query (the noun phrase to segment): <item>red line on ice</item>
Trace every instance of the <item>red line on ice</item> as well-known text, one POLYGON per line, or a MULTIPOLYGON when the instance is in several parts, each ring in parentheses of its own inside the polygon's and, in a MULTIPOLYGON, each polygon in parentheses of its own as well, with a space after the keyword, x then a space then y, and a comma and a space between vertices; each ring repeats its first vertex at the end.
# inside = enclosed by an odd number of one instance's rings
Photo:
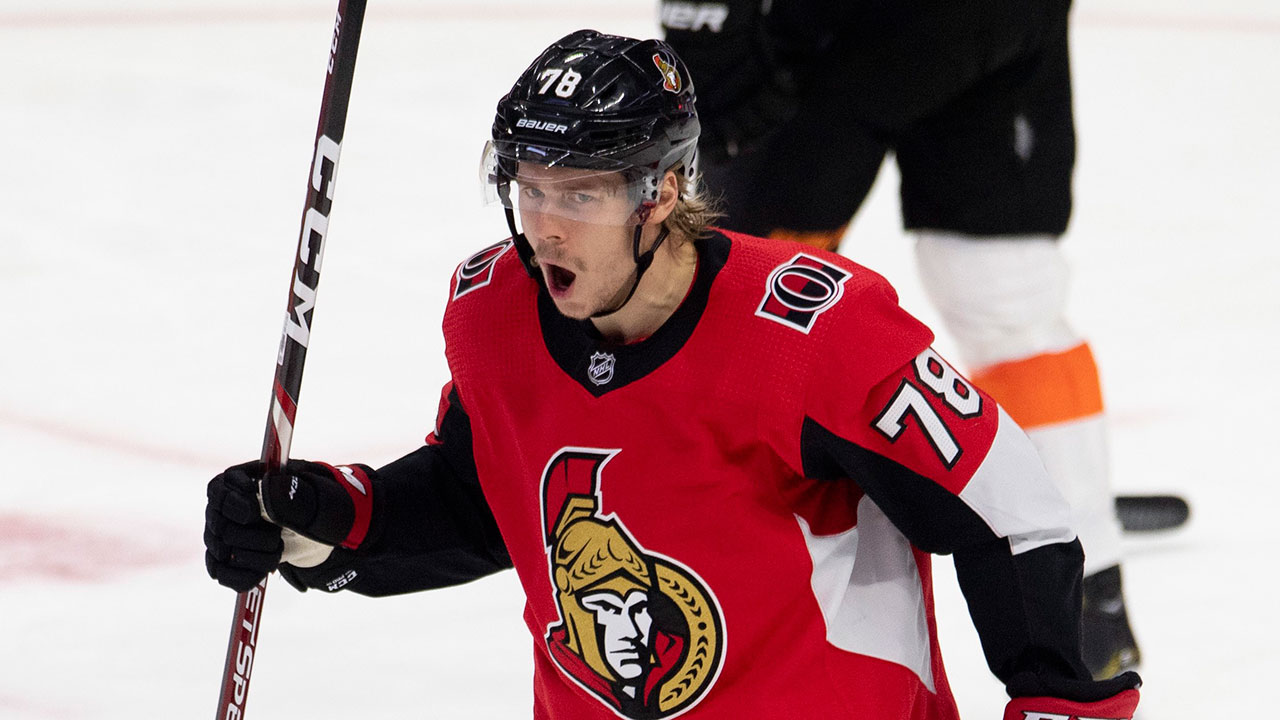
POLYGON ((81 445, 106 449, 118 453, 148 460, 198 467, 206 470, 226 466, 227 459, 158 444, 151 444, 89 428, 79 427, 62 421, 32 416, 18 415, 0 410, 0 425, 10 425, 81 445))
POLYGON ((126 520, 122 523, 132 531, 128 534, 100 528, 69 518, 42 517, 31 514, 0 512, 0 585, 25 580, 50 580, 74 582, 98 582, 112 580, 127 572, 163 565, 191 562, 196 552, 198 540, 193 529, 189 542, 174 541, 173 533, 139 526, 137 522, 126 520))

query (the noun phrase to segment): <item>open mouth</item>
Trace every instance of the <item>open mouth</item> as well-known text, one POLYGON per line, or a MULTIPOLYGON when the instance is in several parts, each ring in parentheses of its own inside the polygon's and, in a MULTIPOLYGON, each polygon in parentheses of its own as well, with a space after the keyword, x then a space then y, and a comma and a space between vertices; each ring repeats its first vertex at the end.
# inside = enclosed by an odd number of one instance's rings
POLYGON ((557 294, 562 294, 568 290, 573 283, 576 277, 575 273, 558 265, 548 264, 544 264, 545 276, 549 289, 557 294))

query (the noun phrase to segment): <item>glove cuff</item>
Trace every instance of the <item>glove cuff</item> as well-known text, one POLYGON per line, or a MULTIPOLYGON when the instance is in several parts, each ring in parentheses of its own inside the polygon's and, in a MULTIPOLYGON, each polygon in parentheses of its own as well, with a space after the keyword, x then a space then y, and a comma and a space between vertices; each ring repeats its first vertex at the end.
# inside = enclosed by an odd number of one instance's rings
POLYGON ((1083 703, 1052 697, 1023 697, 1013 698, 1006 707, 1003 720, 1132 720, 1139 698, 1138 689, 1129 689, 1101 701, 1083 703))
POLYGON ((348 465, 334 466, 324 463, 318 463, 330 471, 339 485, 345 490, 350 498, 355 510, 351 528, 340 545, 345 548, 354 550, 363 542, 368 533, 372 516, 372 486, 366 469, 358 465, 348 465))

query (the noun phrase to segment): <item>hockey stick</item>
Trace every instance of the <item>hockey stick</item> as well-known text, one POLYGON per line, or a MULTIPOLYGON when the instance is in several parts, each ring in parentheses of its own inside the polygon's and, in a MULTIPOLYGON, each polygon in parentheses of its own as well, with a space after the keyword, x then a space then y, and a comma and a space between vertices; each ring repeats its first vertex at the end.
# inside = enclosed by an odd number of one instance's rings
MULTIPOLYGON (((267 473, 278 471, 288 458, 324 248, 359 41, 365 10, 365 0, 339 0, 305 203, 277 364, 261 456, 267 473)), ((267 582, 265 577, 256 587, 238 594, 227 649, 216 720, 239 720, 243 719, 267 582)))
POLYGON ((1190 515, 1190 506, 1184 498, 1174 495, 1119 495, 1114 498, 1116 515, 1125 533, 1137 533, 1176 529, 1186 524, 1190 515))

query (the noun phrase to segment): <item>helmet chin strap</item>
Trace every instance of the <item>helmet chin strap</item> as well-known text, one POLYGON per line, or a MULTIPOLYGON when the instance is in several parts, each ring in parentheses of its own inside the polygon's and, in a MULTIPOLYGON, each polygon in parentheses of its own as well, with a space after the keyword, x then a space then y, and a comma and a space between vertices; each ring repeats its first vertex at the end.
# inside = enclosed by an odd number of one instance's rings
MULTIPOLYGON (((628 292, 621 302, 612 307, 593 314, 591 318, 603 317, 617 312, 632 299, 644 274, 651 265, 656 252, 670 233, 665 226, 660 228, 659 234, 651 248, 641 254, 640 247, 644 224, 654 206, 649 203, 643 203, 637 212, 638 220, 633 236, 633 257, 636 267, 634 279, 628 292)), ((507 223, 518 254, 527 272, 541 286, 545 289, 545 279, 534 262, 534 251, 526 236, 518 229, 510 197, 510 186, 506 183, 499 183, 498 191, 503 200, 507 223)))
MULTIPOLYGON (((596 318, 606 316, 617 312, 633 297, 644 274, 650 266, 657 250, 670 233, 663 225, 653 246, 642 254, 639 249, 643 228, 643 222, 636 226, 633 238, 633 259, 636 265, 636 270, 632 284, 624 299, 611 308, 595 313, 589 317, 596 318)), ((508 207, 505 211, 508 225, 517 253, 529 275, 541 286, 545 289, 545 279, 534 262, 534 251, 526 236, 518 230, 513 211, 508 207)))
POLYGON ((665 225, 661 227, 653 246, 641 254, 639 249, 644 225, 654 205, 646 203, 638 210, 639 217, 633 236, 633 257, 636 267, 634 278, 630 289, 622 301, 611 308, 592 314, 590 318, 599 318, 613 314, 621 310, 633 297, 644 274, 650 268, 656 252, 668 235, 668 230, 665 225))
POLYGON ((507 223, 518 255, 529 275, 545 288, 545 281, 533 261, 534 251, 526 236, 518 230, 510 194, 510 185, 508 181, 498 182, 497 189, 503 204, 507 223))
POLYGON ((544 280, 534 261, 534 251, 526 236, 518 230, 512 210, 508 207, 505 211, 511 236, 519 257, 528 274, 540 284, 545 286, 544 280))

